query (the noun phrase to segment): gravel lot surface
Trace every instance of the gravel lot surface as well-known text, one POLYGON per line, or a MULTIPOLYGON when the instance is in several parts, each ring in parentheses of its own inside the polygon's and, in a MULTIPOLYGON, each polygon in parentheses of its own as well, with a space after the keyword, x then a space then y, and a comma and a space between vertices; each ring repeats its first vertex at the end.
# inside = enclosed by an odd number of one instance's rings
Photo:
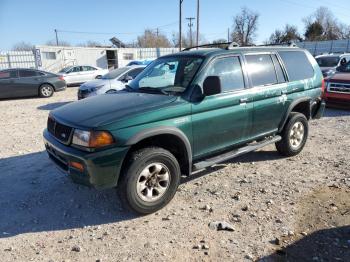
POLYGON ((310 137, 302 154, 292 158, 281 158, 272 145, 263 149, 183 179, 177 194, 170 204, 156 214, 140 217, 123 210, 117 197, 115 190, 99 191, 72 183, 70 179, 57 170, 45 153, 41 134, 45 127, 49 111, 76 99, 76 88, 71 88, 48 99, 32 98, 31 99, 0 100, 0 261, 244 261, 350 261, 350 111, 327 109, 324 119, 310 122, 310 137), (217 231, 216 227, 226 229, 217 231))

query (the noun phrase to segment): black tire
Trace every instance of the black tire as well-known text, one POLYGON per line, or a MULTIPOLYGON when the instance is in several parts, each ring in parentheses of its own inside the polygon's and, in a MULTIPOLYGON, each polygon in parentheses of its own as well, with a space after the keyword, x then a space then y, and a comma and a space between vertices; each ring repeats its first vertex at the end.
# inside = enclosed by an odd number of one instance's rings
POLYGON ((39 88, 39 96, 45 98, 51 97, 52 96, 54 92, 54 87, 49 84, 42 84, 39 88))
POLYGON ((125 207, 140 214, 150 214, 160 209, 169 203, 174 196, 178 187, 180 181, 181 173, 178 161, 170 152, 162 148, 156 147, 152 147, 146 148, 134 152, 129 159, 128 163, 124 169, 122 176, 117 189, 120 199, 125 207), (162 176, 168 171, 169 182, 163 183, 164 181, 157 182, 145 179, 143 175, 150 171, 149 174, 156 172, 156 169, 151 170, 153 164, 160 165, 164 170, 163 174, 159 174, 162 172, 155 173, 151 176, 155 177, 162 176), (145 186, 145 190, 141 190, 143 181, 146 186, 149 183, 158 183, 158 186, 162 182, 162 186, 166 188, 163 194, 156 194, 159 187, 145 186), (147 201, 145 199, 148 191, 151 191, 156 199, 147 201), (148 170, 142 174, 141 173, 146 170, 148 170))
POLYGON ((300 153, 305 145, 308 137, 309 128, 307 119, 306 119, 305 115, 296 112, 292 112, 289 117, 287 122, 281 134, 282 140, 276 143, 276 148, 279 153, 284 156, 294 156, 300 153), (294 134, 295 132, 293 128, 299 132, 297 134, 302 133, 298 131, 301 129, 297 127, 299 122, 303 128, 303 136, 298 135, 297 138, 292 137, 292 129, 294 134))

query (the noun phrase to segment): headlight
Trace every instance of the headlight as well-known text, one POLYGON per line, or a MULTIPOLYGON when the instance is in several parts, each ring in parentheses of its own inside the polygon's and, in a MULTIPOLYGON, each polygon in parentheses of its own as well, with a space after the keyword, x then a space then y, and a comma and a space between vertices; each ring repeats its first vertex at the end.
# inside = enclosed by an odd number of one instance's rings
POLYGON ((91 148, 97 148, 107 146, 115 143, 115 141, 113 137, 109 132, 105 131, 87 131, 76 129, 75 130, 73 136, 72 144, 84 147, 91 148))

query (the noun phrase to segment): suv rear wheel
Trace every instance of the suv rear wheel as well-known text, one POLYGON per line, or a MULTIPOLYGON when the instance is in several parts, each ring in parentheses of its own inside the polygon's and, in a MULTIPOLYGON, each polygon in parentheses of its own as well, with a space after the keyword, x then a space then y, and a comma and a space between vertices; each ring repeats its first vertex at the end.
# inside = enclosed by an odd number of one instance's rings
POLYGON ((282 140, 276 143, 277 151, 281 154, 285 156, 294 156, 300 153, 305 145, 308 135, 308 122, 305 116, 300 113, 292 112, 284 129, 282 133, 282 140))
POLYGON ((177 159, 168 151, 162 148, 154 147, 150 148, 145 148, 133 153, 123 175, 122 180, 117 188, 121 201, 134 211, 141 214, 147 214, 152 213, 160 209, 170 202, 176 192, 180 179, 181 174, 179 165, 177 159))

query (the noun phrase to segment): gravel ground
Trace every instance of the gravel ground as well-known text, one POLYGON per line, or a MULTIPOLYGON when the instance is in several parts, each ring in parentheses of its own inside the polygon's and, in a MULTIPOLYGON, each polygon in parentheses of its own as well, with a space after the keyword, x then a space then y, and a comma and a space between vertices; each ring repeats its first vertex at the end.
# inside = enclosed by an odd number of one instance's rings
POLYGON ((310 135, 307 145, 301 154, 292 158, 282 158, 276 152, 273 145, 183 179, 176 196, 169 205, 157 213, 140 218, 122 209, 115 190, 100 191, 74 184, 50 162, 44 150, 42 134, 50 110, 76 100, 76 88, 70 88, 47 99, 33 98, 0 101, 0 261, 222 261, 247 261, 251 260, 272 261, 350 261, 350 111, 327 109, 324 119, 310 122, 310 135), (214 226, 217 221, 227 222, 227 230, 216 230, 214 226))

